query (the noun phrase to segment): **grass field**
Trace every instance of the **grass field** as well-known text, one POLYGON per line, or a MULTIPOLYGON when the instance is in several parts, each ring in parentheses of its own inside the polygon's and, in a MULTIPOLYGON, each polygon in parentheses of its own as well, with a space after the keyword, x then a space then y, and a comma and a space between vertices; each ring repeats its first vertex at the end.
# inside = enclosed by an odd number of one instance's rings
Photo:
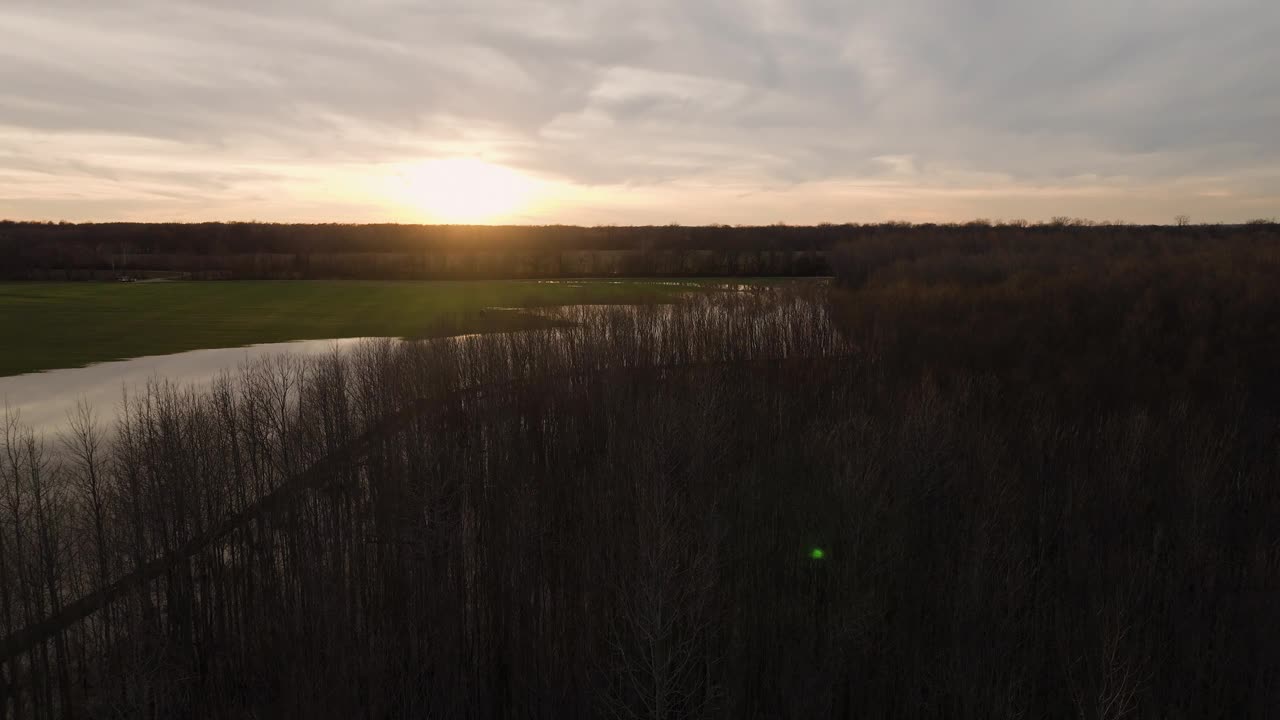
MULTIPOLYGON (((666 282, 657 280, 575 280, 559 282, 531 281, 421 282, 287 281, 135 283, 0 283, 0 337, 6 338, 0 354, 0 376, 49 369, 80 366, 94 362, 192 350, 294 340, 370 336, 420 337, 516 329, 537 324, 539 319, 515 312, 481 311, 490 308, 525 308, 563 305, 664 302, 680 293, 723 286, 724 280, 666 282)), ((767 279, 740 282, 774 283, 767 279)))

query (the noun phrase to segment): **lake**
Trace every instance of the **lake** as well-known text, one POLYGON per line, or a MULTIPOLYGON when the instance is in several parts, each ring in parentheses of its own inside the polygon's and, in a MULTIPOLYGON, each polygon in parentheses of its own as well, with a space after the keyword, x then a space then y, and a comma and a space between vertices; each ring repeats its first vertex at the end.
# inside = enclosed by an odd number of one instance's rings
POLYGON ((371 338, 343 338, 259 344, 243 347, 207 349, 92 364, 88 366, 0 377, 0 413, 6 402, 11 411, 19 412, 21 423, 40 434, 51 435, 65 425, 67 414, 82 398, 94 409, 100 422, 107 424, 114 422, 125 388, 131 389, 153 379, 166 380, 184 385, 207 383, 226 371, 233 371, 247 363, 267 357, 287 354, 298 357, 321 355, 350 348, 371 338))

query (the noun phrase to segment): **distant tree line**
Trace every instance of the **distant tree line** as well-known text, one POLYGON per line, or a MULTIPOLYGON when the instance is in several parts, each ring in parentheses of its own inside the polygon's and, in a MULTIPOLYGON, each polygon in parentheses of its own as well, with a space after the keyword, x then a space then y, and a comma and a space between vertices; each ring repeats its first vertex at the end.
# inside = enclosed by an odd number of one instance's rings
POLYGON ((1258 223, 1228 229, 1215 226, 1170 227, 1143 233, 1078 232, 1072 227, 1042 228, 1026 235, 974 227, 943 235, 921 235, 905 228, 839 246, 831 255, 842 317, 860 336, 872 338, 887 361, 937 372, 993 373, 1026 389, 1080 401, 1125 397, 1143 400, 1210 398, 1223 391, 1258 404, 1280 403, 1280 376, 1273 372, 1280 342, 1280 224, 1258 223))
POLYGON ((1009 238, 974 227, 943 237, 886 234, 832 249, 837 286, 702 295, 674 306, 565 310, 567 325, 530 332, 409 344, 371 343, 352 355, 258 363, 201 391, 155 382, 130 396, 116 423, 82 409, 58 438, 36 438, 10 415, 0 430, 0 706, 7 717, 612 718, 1071 718, 1268 717, 1280 701, 1280 323, 1280 240, 1272 227, 1211 239, 1192 228, 1154 231, 1149 239, 1082 238, 1066 227, 1009 238))
POLYGON ((823 251, 843 236, 837 226, 693 227, 674 226, 634 227, 281 224, 251 223, 150 224, 138 223, 68 224, 0 222, 0 277, 19 279, 99 279, 124 273, 183 272, 197 278, 349 278, 433 279, 669 275, 816 275, 827 271, 823 251))
POLYGON ((434 279, 673 275, 828 275, 827 253, 837 245, 903 235, 926 240, 982 237, 1009 241, 1069 235, 1087 242, 1123 241, 1146 242, 1175 233, 1177 237, 1207 240, 1251 235, 1276 226, 1267 220, 1241 225, 1136 226, 1057 217, 1048 223, 974 221, 962 224, 912 224, 908 223, 739 226, 514 226, 215 223, 184 224, 110 223, 79 224, 0 221, 0 279, 106 279, 121 276, 180 272, 191 278, 355 278, 434 279))

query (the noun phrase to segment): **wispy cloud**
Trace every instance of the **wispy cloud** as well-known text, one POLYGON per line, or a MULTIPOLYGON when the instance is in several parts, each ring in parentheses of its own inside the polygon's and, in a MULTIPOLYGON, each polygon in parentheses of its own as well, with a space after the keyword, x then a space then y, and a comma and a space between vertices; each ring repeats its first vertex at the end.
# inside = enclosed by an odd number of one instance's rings
POLYGON ((521 212, 527 222, 746 222, 1084 215, 1162 221, 1184 211, 1206 221, 1280 214, 1280 6, 1268 0, 1085 0, 1053 4, 1008 0, 898 0, 873 4, 795 0, 408 2, 120 0, 9 0, 0 14, 0 216, 55 218, 136 218, 381 219, 394 211, 360 184, 391 166, 434 157, 471 154, 544 179, 559 198, 521 212))

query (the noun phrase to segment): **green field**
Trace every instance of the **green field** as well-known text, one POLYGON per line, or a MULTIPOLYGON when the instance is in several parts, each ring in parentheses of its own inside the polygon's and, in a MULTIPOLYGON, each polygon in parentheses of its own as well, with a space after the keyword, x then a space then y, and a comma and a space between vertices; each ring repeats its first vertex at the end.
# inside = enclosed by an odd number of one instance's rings
POLYGON ((344 281, 269 281, 134 283, 0 283, 0 376, 49 369, 80 366, 94 362, 192 350, 294 340, 370 336, 424 337, 471 332, 510 330, 539 324, 539 319, 517 312, 485 310, 489 308, 524 308, 579 304, 663 302, 682 292, 713 289, 725 281, 577 280, 560 282, 530 281, 415 282, 344 281))

